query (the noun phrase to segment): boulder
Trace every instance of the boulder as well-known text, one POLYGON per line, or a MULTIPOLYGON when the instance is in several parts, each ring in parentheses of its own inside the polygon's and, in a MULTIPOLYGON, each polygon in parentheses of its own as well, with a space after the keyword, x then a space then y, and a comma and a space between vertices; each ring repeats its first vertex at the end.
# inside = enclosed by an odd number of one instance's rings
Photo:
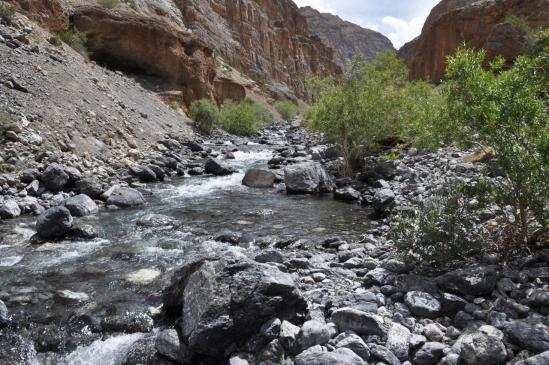
POLYGON ((57 239, 62 238, 68 235, 73 225, 73 218, 69 210, 62 206, 58 206, 49 209, 38 217, 36 224, 37 233, 40 237, 48 239, 57 239))
POLYGON ((504 327, 503 331, 510 340, 521 348, 537 353, 549 351, 549 327, 541 323, 522 321, 516 321, 508 322, 504 327))
POLYGON ((376 191, 373 198, 372 205, 377 215, 381 216, 385 215, 392 209, 395 204, 395 196, 394 192, 390 189, 383 189, 376 191))
POLYGON ((374 345, 370 346, 371 354, 372 359, 376 359, 385 364, 394 365, 401 365, 400 361, 390 350, 383 346, 379 345, 374 345))
POLYGON ((325 193, 331 192, 335 189, 335 185, 331 178, 319 163, 308 162, 289 166, 284 169, 286 190, 291 194, 302 194, 325 193))
POLYGON ((409 329, 397 323, 393 323, 389 329, 387 341, 386 346, 398 359, 403 361, 409 358, 408 357, 410 343, 411 333, 409 329))
POLYGON ((383 337, 387 335, 387 329, 383 322, 383 320, 380 316, 370 313, 364 312, 350 307, 346 307, 333 311, 331 319, 338 327, 341 332, 350 330, 360 335, 375 335, 383 337))
POLYGON ((9 200, 4 203, 0 205, 0 218, 4 219, 8 219, 15 218, 21 215, 21 210, 19 206, 15 200, 9 200))
POLYGON ((178 333, 175 329, 167 329, 169 330, 164 330, 159 333, 156 338, 155 345, 156 350, 162 355, 174 361, 179 364, 190 364, 192 357, 187 347, 180 341, 178 333))
POLYGON ((247 170, 242 182, 242 184, 249 187, 258 188, 269 188, 273 187, 276 179, 276 175, 272 172, 268 170, 260 169, 251 169, 247 170))
POLYGON ((223 162, 213 159, 209 158, 206 162, 204 168, 206 174, 210 174, 218 176, 222 176, 231 175, 234 171, 232 168, 223 162))
POLYGON ((95 178, 91 177, 87 177, 77 181, 75 184, 76 189, 80 194, 84 194, 88 196, 93 199, 98 199, 101 195, 103 191, 103 188, 100 182, 95 178))
POLYGON ((327 325, 315 320, 311 320, 304 323, 299 332, 296 339, 295 346, 295 353, 299 353, 313 346, 318 345, 323 345, 327 343, 331 339, 331 335, 329 327, 327 325))
POLYGON ((2 300, 0 300, 0 329, 4 328, 5 327, 9 324, 10 321, 9 314, 8 310, 6 306, 2 300))
POLYGON ((94 201, 88 196, 83 194, 80 194, 69 198, 64 201, 63 204, 70 212, 74 217, 82 217, 97 213, 98 212, 98 208, 94 201))
POLYGON ((174 224, 174 219, 168 216, 159 214, 151 214, 146 215, 142 217, 137 221, 137 225, 144 227, 162 227, 169 226, 174 224))
POLYGON ((411 291, 406 294, 404 299, 411 312, 415 315, 427 318, 436 318, 440 316, 441 306, 440 302, 435 298, 429 294, 424 292, 416 291, 411 291))
POLYGON ((441 276, 437 277, 436 281, 439 287, 444 291, 456 294, 478 296, 490 295, 495 289, 499 276, 495 267, 493 266, 482 266, 472 268, 460 269, 452 271, 441 276))
POLYGON ((40 173, 37 169, 33 168, 23 170, 20 174, 20 180, 24 183, 28 184, 35 180, 36 180, 40 177, 40 173))
POLYGON ((118 207, 125 208, 134 207, 142 205, 145 203, 143 196, 140 192, 132 188, 126 187, 118 187, 111 193, 106 202, 107 205, 113 205, 118 207))
POLYGON ((361 337, 351 332, 345 332, 340 334, 334 339, 335 347, 338 348, 347 348, 351 350, 355 353, 365 361, 368 361, 370 358, 370 350, 368 346, 361 337))
POLYGON ((351 187, 345 187, 347 188, 337 189, 334 194, 334 198, 338 200, 350 202, 359 200, 361 196, 359 192, 351 187))
POLYGON ((547 351, 540 354, 536 355, 524 360, 516 362, 514 365, 544 365, 549 364, 549 351, 547 351))
POLYGON ((156 174, 149 166, 143 165, 134 165, 129 168, 129 171, 131 175, 137 178, 142 182, 155 182, 158 178, 156 174))
POLYGON ((126 353, 125 358, 121 364, 122 365, 148 364, 152 364, 155 359, 155 338, 152 336, 139 339, 130 345, 126 353))
POLYGON ((133 312, 126 312, 125 314, 108 316, 101 321, 101 326, 104 331, 111 332, 135 333, 142 332, 144 333, 152 331, 154 322, 152 318, 146 314, 133 312))
POLYGON ((502 341, 503 337, 503 333, 494 327, 485 325, 479 328, 479 330, 472 333, 463 335, 459 341, 461 344, 461 357, 466 361, 468 365, 496 365, 504 363, 507 357, 507 353, 506 348, 502 341))
POLYGON ((64 167, 58 164, 54 163, 48 166, 41 175, 40 179, 44 185, 48 190, 56 192, 62 190, 68 183, 71 177, 65 171, 64 167))
POLYGON ((413 365, 436 365, 441 360, 444 355, 444 351, 446 347, 444 344, 436 342, 426 342, 412 357, 412 361, 411 361, 413 365))
POLYGON ((251 336, 257 334, 264 323, 273 318, 292 320, 303 314, 306 308, 306 303, 299 291, 295 282, 290 274, 284 273, 275 267, 249 260, 236 253, 228 252, 220 259, 196 259, 186 265, 175 274, 172 284, 166 290, 164 296, 164 305, 167 310, 181 313, 180 325, 184 343, 188 344, 190 350, 198 354, 213 358, 221 358, 227 349, 246 342, 251 336))
POLYGON ((347 348, 339 348, 332 352, 312 351, 306 351, 298 355, 294 360, 294 365, 365 365, 365 362, 356 354, 351 350, 347 348))

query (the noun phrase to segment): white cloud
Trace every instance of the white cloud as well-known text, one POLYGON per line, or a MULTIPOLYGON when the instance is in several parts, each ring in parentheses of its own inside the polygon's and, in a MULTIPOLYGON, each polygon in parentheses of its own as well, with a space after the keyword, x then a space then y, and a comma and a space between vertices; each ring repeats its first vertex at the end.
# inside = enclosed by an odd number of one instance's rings
POLYGON ((416 17, 408 21, 398 18, 390 16, 387 16, 382 19, 382 23, 390 30, 386 33, 387 37, 391 40, 397 49, 401 47, 405 43, 411 40, 421 33, 421 30, 425 21, 426 17, 416 17))

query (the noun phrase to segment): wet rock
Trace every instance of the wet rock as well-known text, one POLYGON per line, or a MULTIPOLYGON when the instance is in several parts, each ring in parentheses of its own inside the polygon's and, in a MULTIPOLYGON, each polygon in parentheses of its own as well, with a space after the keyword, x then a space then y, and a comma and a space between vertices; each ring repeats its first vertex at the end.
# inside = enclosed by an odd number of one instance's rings
POLYGON ((440 316, 441 306, 440 302, 428 293, 417 291, 411 291, 406 294, 404 299, 411 312, 416 315, 427 318, 436 318, 440 316))
POLYGON ((272 172, 268 170, 258 169, 251 169, 247 170, 242 182, 242 184, 249 187, 258 188, 269 188, 273 187, 276 179, 276 175, 272 172))
POLYGON ((473 333, 463 335, 460 340, 461 344, 461 357, 466 361, 468 365, 495 365, 503 363, 507 357, 507 352, 505 346, 502 341, 503 337, 503 333, 497 329, 491 326, 481 326, 479 330, 473 333))
POLYGON ((332 192, 335 188, 335 184, 321 165, 317 163, 309 162, 290 166, 284 168, 286 191, 291 194, 307 194, 332 192))
POLYGON ((49 209, 38 217, 36 224, 37 233, 41 237, 47 239, 57 239, 62 238, 68 235, 73 225, 73 218, 69 210, 62 206, 58 206, 49 209))
POLYGON ((348 348, 339 348, 332 352, 323 352, 319 350, 313 351, 306 351, 298 355, 294 360, 294 365, 364 365, 365 363, 360 357, 348 348))
POLYGON ((155 357, 156 352, 155 349, 155 337, 150 337, 142 338, 133 343, 128 350, 125 358, 121 365, 133 365, 140 364, 144 365, 153 364, 155 357))
POLYGON ((318 345, 322 345, 326 344, 330 340, 331 336, 328 326, 315 320, 311 320, 304 323, 299 332, 296 339, 295 346, 295 353, 299 353, 313 346, 318 345))
POLYGON ((137 313, 131 312, 121 315, 107 316, 101 321, 101 325, 104 331, 114 333, 118 332, 127 333, 150 332, 153 328, 153 319, 144 313, 137 313))
POLYGON ((340 334, 334 339, 334 343, 336 348, 347 348, 351 350, 355 353, 365 361, 368 361, 370 358, 370 349, 362 339, 362 338, 355 334, 351 332, 345 332, 340 334))
POLYGON ((411 333, 409 329, 397 323, 393 323, 389 329, 387 341, 386 346, 399 360, 404 360, 408 359, 409 348, 409 344, 411 333))
POLYGON ((149 167, 145 165, 134 165, 136 166, 130 166, 129 171, 131 175, 136 177, 137 178, 142 182, 155 182, 158 178, 154 171, 149 167))
POLYGON ((359 200, 361 196, 360 192, 359 192, 351 187, 345 187, 347 188, 337 189, 334 194, 334 198, 338 200, 350 202, 359 200))
POLYGON ((412 365, 435 365, 441 360, 444 355, 444 351, 446 347, 444 344, 436 342, 426 342, 412 357, 412 365))
POLYGON ((136 224, 143 227, 162 227, 169 226, 174 224, 174 219, 168 216, 159 214, 147 214, 139 219, 136 224))
POLYGON ((512 321, 504 326, 503 331, 509 338, 514 343, 524 349, 537 353, 547 351, 549 350, 549 327, 541 323, 522 321, 512 321))
POLYGON ((331 319, 337 325, 340 331, 343 332, 350 330, 360 335, 375 335, 383 337, 387 336, 387 329, 383 322, 383 320, 380 316, 370 313, 364 312, 350 307, 346 307, 333 311, 331 319))
POLYGON ((135 189, 127 187, 118 187, 111 193, 106 202, 107 205, 112 205, 123 208, 127 208, 139 206, 145 203, 143 196, 140 192, 135 189))
POLYGON ((204 168, 204 170, 206 174, 210 174, 218 176, 222 176, 231 175, 234 171, 231 167, 223 162, 213 159, 209 158, 206 162, 204 168))
POLYGON ((80 194, 69 198, 64 201, 63 204, 70 212, 74 217, 82 217, 97 213, 98 212, 98 208, 94 201, 88 196, 83 194, 80 194))
POLYGON ((189 351, 186 345, 183 344, 180 340, 177 331, 172 329, 162 331, 157 335, 155 343, 155 347, 158 352, 162 355, 180 364, 190 364, 192 359, 192 355, 189 351))
POLYGON ((485 267, 480 267, 463 269, 459 269, 438 277, 436 281, 440 288, 445 291, 452 293, 464 295, 482 296, 491 294, 494 290, 498 280, 499 276, 495 267, 493 266, 487 266, 485 267))
POLYGON ((85 302, 89 300, 89 296, 85 293, 81 292, 75 292, 68 290, 59 290, 57 293, 58 297, 63 301, 76 303, 81 302, 85 302))
POLYGON ((291 275, 282 272, 275 267, 248 260, 235 253, 229 252, 220 260, 198 260, 185 266, 175 275, 174 282, 165 292, 164 303, 167 308, 174 305, 180 306, 182 315, 180 322, 184 341, 193 352, 218 359, 229 347, 246 342, 250 337, 258 332, 263 324, 272 318, 293 319, 304 312, 306 305, 291 275))
POLYGON ((103 189, 101 183, 96 179, 92 177, 89 177, 78 180, 75 184, 76 189, 80 194, 84 194, 88 196, 93 199, 98 199, 101 195, 103 193, 103 189))
POLYGON ((41 181, 48 190, 56 192, 56 191, 60 191, 66 186, 69 181, 70 177, 65 171, 64 167, 58 164, 53 163, 49 165, 42 174, 40 178, 41 181))
POLYGON ((401 363, 400 361, 390 350, 383 346, 379 345, 373 345, 370 347, 371 353, 371 357, 389 365, 400 365, 401 363))
POLYGON ((69 235, 74 239, 83 239, 88 240, 93 239, 99 236, 98 231, 91 225, 80 222, 76 222, 70 230, 69 235))
POLYGON ((15 218, 21 215, 21 210, 19 206, 15 200, 9 200, 4 203, 5 204, 0 204, 0 218, 4 219, 8 219, 15 218))
POLYGON ((2 300, 0 300, 0 329, 4 328, 5 327, 9 324, 10 321, 9 314, 8 310, 6 306, 2 300))

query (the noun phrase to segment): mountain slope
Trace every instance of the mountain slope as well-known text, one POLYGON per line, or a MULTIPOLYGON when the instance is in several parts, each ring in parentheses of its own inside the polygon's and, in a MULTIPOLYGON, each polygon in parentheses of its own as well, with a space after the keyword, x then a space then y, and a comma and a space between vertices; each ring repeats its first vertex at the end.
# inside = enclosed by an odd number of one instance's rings
POLYGON ((321 38, 324 43, 335 50, 335 59, 339 66, 344 67, 357 55, 362 55, 367 59, 372 59, 378 53, 385 50, 395 50, 390 40, 382 34, 369 29, 363 28, 355 24, 343 20, 337 16, 326 13, 322 13, 310 7, 300 8, 300 13, 307 18, 309 31, 321 38))

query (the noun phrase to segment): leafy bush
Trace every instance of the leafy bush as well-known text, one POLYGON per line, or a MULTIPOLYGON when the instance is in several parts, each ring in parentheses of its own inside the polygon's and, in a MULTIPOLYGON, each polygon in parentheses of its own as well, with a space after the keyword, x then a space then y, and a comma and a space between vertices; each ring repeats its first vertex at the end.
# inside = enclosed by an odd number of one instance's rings
POLYGON ((519 57, 512 68, 507 70, 503 69, 504 62, 501 58, 492 62, 490 69, 485 69, 485 52, 461 48, 448 60, 447 77, 449 84, 449 104, 450 126, 459 142, 466 145, 476 143, 491 147, 495 150, 498 163, 506 173, 507 188, 505 193, 499 194, 501 199, 514 207, 516 234, 512 239, 517 243, 527 243, 529 238, 529 228, 532 221, 532 215, 546 228, 548 223, 549 185, 548 173, 549 169, 549 95, 547 70, 549 70, 549 41, 541 38, 540 43, 546 46, 536 47, 537 51, 529 55, 519 57))
POLYGON ((477 213, 483 204, 471 205, 469 193, 465 187, 457 186, 445 191, 439 191, 427 199, 419 202, 414 216, 398 216, 396 222, 391 231, 391 237, 395 243, 395 247, 407 262, 423 263, 433 265, 442 265, 452 261, 462 259, 471 255, 482 252, 485 248, 482 228, 475 224, 477 213))
POLYGON ((2 2, 0 4, 0 21, 10 23, 13 19, 16 13, 14 8, 9 4, 2 2))
POLYGON ((256 134, 259 128, 264 126, 273 120, 273 116, 269 111, 250 100, 245 100, 238 102, 228 100, 222 108, 220 115, 220 122, 223 129, 230 133, 240 135, 248 136, 256 134))
POLYGON ((191 116, 193 119, 197 128, 203 133, 210 134, 215 126, 219 125, 219 112, 217 108, 210 100, 206 99, 202 99, 194 102, 191 105, 191 116))
POLYGON ((306 118, 310 127, 323 133, 328 139, 340 145, 346 162, 344 174, 348 176, 352 174, 356 162, 360 161, 365 148, 374 149, 380 144, 405 138, 411 138, 435 145, 439 135, 430 129, 432 120, 443 117, 442 109, 438 101, 441 97, 432 85, 425 83, 412 83, 408 81, 408 72, 404 63, 392 52, 381 52, 370 63, 361 58, 355 59, 339 81, 328 80, 324 82, 314 81, 308 82, 316 88, 316 101, 306 114, 306 118))
POLYGON ((97 0, 98 4, 106 8, 111 9, 115 8, 121 5, 120 0, 97 0))
POLYGON ((81 32, 73 26, 68 30, 64 32, 59 34, 60 40, 72 48, 83 56, 87 56, 87 50, 86 46, 87 38, 85 33, 81 32))
POLYGON ((277 112, 281 115, 284 120, 289 120, 293 118, 298 114, 298 110, 296 105, 289 101, 278 101, 273 104, 273 106, 277 112))

